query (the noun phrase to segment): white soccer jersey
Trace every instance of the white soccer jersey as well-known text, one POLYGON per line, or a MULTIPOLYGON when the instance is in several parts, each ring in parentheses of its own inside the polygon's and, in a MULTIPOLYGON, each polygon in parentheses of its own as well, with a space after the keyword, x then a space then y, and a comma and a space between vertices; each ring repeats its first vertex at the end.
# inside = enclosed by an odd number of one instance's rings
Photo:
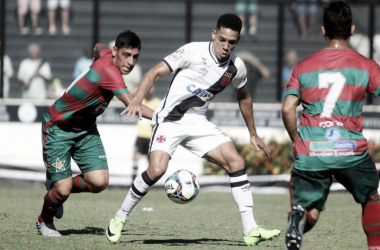
POLYGON ((152 119, 152 125, 163 122, 180 120, 185 114, 194 114, 204 116, 208 108, 209 104, 215 97, 220 92, 231 83, 236 88, 242 88, 247 83, 246 70, 244 63, 239 57, 232 53, 227 61, 219 64, 217 59, 212 52, 212 42, 193 42, 183 46, 173 53, 163 59, 171 70, 173 77, 166 96, 156 110, 152 119))

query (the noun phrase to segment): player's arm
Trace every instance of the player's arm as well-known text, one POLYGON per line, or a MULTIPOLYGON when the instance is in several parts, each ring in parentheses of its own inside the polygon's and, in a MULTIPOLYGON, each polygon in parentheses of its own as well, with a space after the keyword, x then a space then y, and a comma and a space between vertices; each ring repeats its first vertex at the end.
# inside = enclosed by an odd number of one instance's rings
POLYGON ((241 88, 236 90, 237 94, 237 99, 239 106, 241 112, 244 119, 250 135, 250 140, 252 144, 256 149, 257 150, 263 149, 266 155, 270 155, 270 152, 266 145, 261 138, 257 135, 256 128, 254 122, 253 109, 252 100, 250 95, 248 91, 247 85, 245 85, 245 86, 241 88))
POLYGON ((294 142, 298 132, 297 129, 297 120, 296 111, 297 107, 300 103, 300 99, 297 96, 293 95, 287 95, 283 103, 282 108, 282 117, 284 125, 289 135, 292 142, 294 142))
POLYGON ((169 66, 163 61, 161 61, 161 62, 157 64, 148 71, 143 77, 143 78, 140 83, 136 93, 133 99, 123 113, 127 113, 126 119, 130 118, 133 122, 135 115, 138 115, 139 119, 141 119, 143 113, 142 104, 141 104, 143 99, 153 85, 156 80, 163 76, 171 73, 169 66))
POLYGON ((100 55, 100 51, 104 48, 108 48, 105 44, 99 43, 95 44, 95 45, 93 49, 93 61, 94 61, 100 58, 101 57, 100 55))
MULTIPOLYGON (((122 101, 127 108, 131 102, 133 98, 133 95, 130 93, 123 93, 115 96, 121 101, 121 103, 122 101)), ((142 117, 146 118, 151 120, 154 112, 152 109, 142 104, 142 117)), ((124 115, 127 112, 125 108, 121 113, 120 115, 124 115)))

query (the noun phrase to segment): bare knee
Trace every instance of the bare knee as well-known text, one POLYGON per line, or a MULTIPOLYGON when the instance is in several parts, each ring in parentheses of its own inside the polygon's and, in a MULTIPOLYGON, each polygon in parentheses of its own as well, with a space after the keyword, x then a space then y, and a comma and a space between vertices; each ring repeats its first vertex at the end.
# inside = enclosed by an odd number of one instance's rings
POLYGON ((109 175, 108 170, 95 170, 97 171, 93 171, 85 173, 84 174, 84 178, 85 182, 89 185, 89 189, 90 188, 92 193, 98 193, 104 190, 108 187, 109 179, 109 175))
POLYGON ((233 173, 237 171, 241 170, 245 168, 245 162, 243 157, 237 154, 234 158, 230 160, 224 168, 226 169, 228 173, 233 173))
POLYGON ((53 187, 52 186, 53 191, 63 199, 67 199, 69 196, 71 192, 72 186, 72 182, 71 178, 72 177, 68 178, 54 182, 53 187))
POLYGON ((157 181, 165 174, 166 170, 166 168, 164 168, 159 165, 157 165, 153 163, 154 164, 150 164, 147 170, 147 173, 150 179, 155 182, 156 181, 157 181))
POLYGON ((106 189, 108 186, 108 178, 106 179, 98 180, 94 182, 88 182, 91 188, 93 194, 94 193, 99 193, 106 189))

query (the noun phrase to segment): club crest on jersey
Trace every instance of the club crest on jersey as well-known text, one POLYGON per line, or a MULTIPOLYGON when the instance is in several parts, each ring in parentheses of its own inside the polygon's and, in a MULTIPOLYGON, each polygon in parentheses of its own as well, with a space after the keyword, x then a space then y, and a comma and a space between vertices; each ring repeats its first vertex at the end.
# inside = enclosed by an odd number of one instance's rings
POLYGON ((225 72, 223 78, 222 77, 222 81, 221 83, 223 87, 225 87, 231 82, 232 74, 233 73, 225 72))
POLYGON ((183 49, 180 49, 174 52, 170 55, 169 56, 168 58, 170 59, 168 60, 175 61, 179 60, 182 56, 182 55, 184 52, 184 50, 183 49))
POLYGON ((55 163, 52 164, 53 168, 54 166, 56 170, 56 172, 60 172, 58 171, 63 170, 67 169, 65 167, 65 161, 61 161, 57 156, 55 163))
POLYGON ((196 88, 196 85, 192 84, 191 84, 187 86, 187 91, 191 93, 196 95, 197 97, 206 102, 206 101, 210 101, 214 99, 215 95, 211 93, 206 90, 200 88, 196 88))
POLYGON ((164 143, 166 141, 166 137, 162 135, 158 135, 160 136, 157 136, 156 141, 159 143, 164 143))

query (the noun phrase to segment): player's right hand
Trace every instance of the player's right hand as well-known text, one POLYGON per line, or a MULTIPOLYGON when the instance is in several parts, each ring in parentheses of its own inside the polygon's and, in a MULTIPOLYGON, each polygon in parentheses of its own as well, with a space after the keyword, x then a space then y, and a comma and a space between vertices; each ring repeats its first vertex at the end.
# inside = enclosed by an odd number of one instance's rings
POLYGON ((131 102, 128 105, 126 109, 125 108, 121 114, 122 115, 127 114, 125 119, 133 122, 136 115, 138 115, 139 120, 143 119, 142 118, 142 114, 143 112, 141 102, 140 102, 135 98, 133 98, 131 102))

